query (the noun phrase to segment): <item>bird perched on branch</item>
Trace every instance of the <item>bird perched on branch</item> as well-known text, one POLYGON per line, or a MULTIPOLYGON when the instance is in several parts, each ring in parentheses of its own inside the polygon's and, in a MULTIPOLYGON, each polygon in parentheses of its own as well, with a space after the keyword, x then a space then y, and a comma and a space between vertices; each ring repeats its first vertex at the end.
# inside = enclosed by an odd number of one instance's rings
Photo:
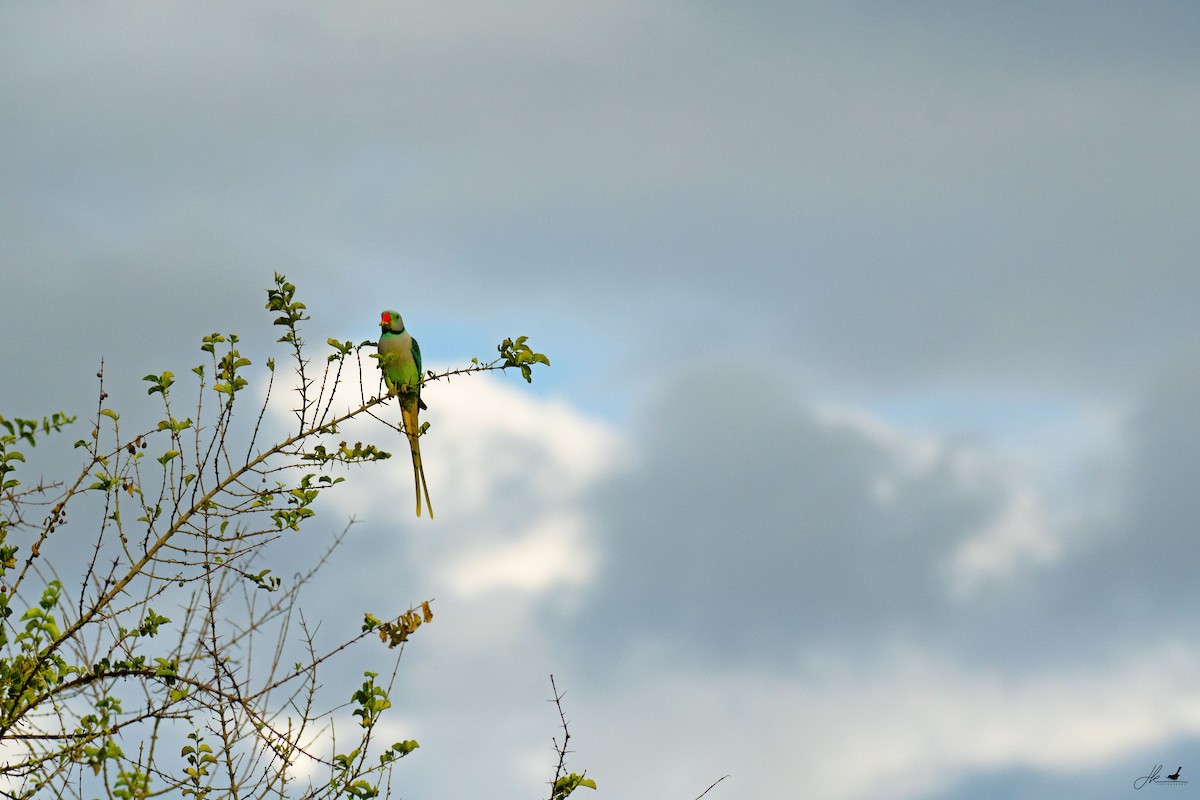
POLYGON ((380 325, 382 330, 378 344, 379 364, 385 382, 391 395, 399 395, 404 428, 409 441, 413 464, 416 495, 416 515, 421 516, 423 492, 430 519, 434 516, 426 485, 420 453, 418 415, 420 409, 427 408, 420 398, 422 368, 421 352, 417 342, 406 329, 399 313, 393 310, 382 311, 380 325))

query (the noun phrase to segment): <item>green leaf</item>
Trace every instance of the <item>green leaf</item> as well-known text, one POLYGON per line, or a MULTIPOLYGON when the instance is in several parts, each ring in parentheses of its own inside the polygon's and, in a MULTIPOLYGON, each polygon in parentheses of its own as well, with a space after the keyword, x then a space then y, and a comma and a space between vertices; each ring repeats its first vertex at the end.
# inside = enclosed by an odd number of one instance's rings
POLYGON ((561 800, 572 794, 575 789, 581 786, 593 789, 597 788, 595 781, 584 777, 575 773, 560 777, 554 784, 552 796, 555 800, 561 800))
POLYGON ((416 740, 405 740, 405 741, 394 743, 391 748, 394 751, 398 753, 402 756, 409 754, 420 746, 416 740))
POLYGON ((148 394, 161 393, 165 395, 174 381, 174 373, 165 370, 162 374, 157 376, 152 374, 144 377, 143 380, 153 384, 147 391, 148 394))

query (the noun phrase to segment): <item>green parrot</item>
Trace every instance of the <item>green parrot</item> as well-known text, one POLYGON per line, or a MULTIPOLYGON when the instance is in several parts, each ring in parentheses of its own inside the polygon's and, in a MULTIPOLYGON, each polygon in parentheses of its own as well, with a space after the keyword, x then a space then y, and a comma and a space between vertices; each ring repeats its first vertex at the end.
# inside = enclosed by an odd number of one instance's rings
POLYGON ((393 310, 382 311, 380 324, 382 331, 378 344, 379 364, 385 382, 391 395, 399 394, 404 428, 409 440, 413 464, 416 495, 416 515, 421 516, 423 490, 430 518, 434 517, 423 470, 420 453, 418 415, 426 406, 420 398, 422 359, 418 343, 406 330, 400 314, 393 310))

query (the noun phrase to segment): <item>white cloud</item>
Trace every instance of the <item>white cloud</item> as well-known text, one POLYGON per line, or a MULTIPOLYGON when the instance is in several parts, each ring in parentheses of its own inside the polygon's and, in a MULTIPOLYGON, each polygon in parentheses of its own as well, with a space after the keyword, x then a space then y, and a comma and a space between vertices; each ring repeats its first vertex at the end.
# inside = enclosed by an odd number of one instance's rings
POLYGON ((1022 676, 961 665, 910 649, 897 648, 870 661, 827 654, 790 675, 769 677, 752 670, 717 674, 694 672, 661 654, 662 663, 640 665, 643 679, 620 697, 573 710, 577 725, 593 728, 588 737, 597 743, 586 754, 598 781, 616 796, 692 797, 723 773, 733 776, 723 787, 732 796, 807 796, 841 800, 899 800, 947 790, 969 772, 1022 766, 1064 773, 1130 758, 1130 781, 1143 765, 1134 761, 1137 751, 1177 736, 1200 733, 1200 649, 1170 644, 1143 651, 1124 663, 1106 667, 1077 666, 1066 671, 1022 676))
MULTIPOLYGON (((562 400, 535 395, 518 378, 480 375, 429 384, 422 394, 430 408, 421 415, 431 426, 421 438, 422 459, 436 517, 415 519, 412 468, 406 441, 396 432, 366 418, 344 426, 339 435, 345 439, 370 441, 393 453, 392 459, 357 469, 327 496, 337 513, 402 531, 399 546, 404 558, 426 574, 431 590, 443 597, 446 590, 468 598, 494 589, 536 594, 588 583, 596 573, 599 553, 592 539, 592 525, 579 506, 588 488, 622 465, 617 455, 628 450, 612 427, 587 417, 562 400)), ((358 387, 346 385, 332 406, 336 409, 356 402, 358 387)), ((280 403, 273 408, 277 423, 287 424, 289 412, 280 403)), ((398 408, 389 404, 378 416, 399 420, 398 408)))
POLYGON ((582 585, 590 582, 596 571, 597 555, 584 533, 587 527, 583 517, 547 516, 536 529, 520 534, 517 539, 482 546, 443 565, 439 576, 451 590, 467 598, 495 589, 507 589, 531 593, 540 593, 565 585, 582 585))
POLYGON ((525 520, 574 501, 585 488, 622 465, 620 456, 629 450, 608 425, 586 417, 564 400, 539 397, 526 390, 526 384, 514 375, 497 378, 483 375, 430 385, 422 394, 431 408, 421 418, 433 421, 430 432, 422 440, 422 451, 430 450, 430 479, 439 482, 439 490, 451 500, 448 511, 455 515, 492 515, 502 508, 519 511, 525 520))

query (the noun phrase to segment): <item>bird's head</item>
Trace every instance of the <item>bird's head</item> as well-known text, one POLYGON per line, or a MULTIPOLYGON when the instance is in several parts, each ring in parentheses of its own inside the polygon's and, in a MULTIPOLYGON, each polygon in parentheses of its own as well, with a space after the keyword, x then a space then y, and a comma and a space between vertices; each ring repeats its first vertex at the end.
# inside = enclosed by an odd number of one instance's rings
POLYGON ((401 333, 404 329, 404 324, 399 312, 392 310, 382 311, 380 325, 383 330, 394 333, 401 333))

